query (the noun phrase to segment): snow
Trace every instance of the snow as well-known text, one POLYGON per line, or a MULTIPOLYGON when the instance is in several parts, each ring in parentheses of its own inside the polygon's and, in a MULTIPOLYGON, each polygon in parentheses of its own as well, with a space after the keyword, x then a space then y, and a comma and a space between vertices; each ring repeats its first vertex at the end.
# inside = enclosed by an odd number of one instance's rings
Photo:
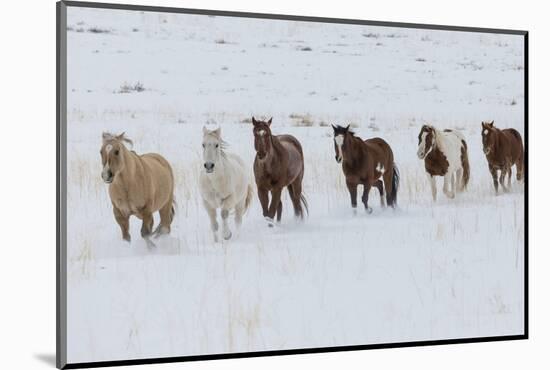
POLYGON ((495 196, 481 145, 481 120, 494 120, 497 127, 513 127, 523 134, 523 40, 521 36, 232 18, 68 7, 68 361, 81 362, 224 353, 522 334, 524 330, 524 188, 514 180, 512 192, 495 196), (220 128, 231 152, 239 154, 251 168, 254 154, 251 116, 273 118, 272 131, 295 135, 303 145, 305 157, 304 189, 311 213, 304 223, 294 221, 287 192, 283 194, 283 222, 275 228, 268 228, 256 197, 237 235, 228 242, 214 244, 198 190, 203 125, 220 128), (177 212, 171 235, 158 241, 153 251, 140 238, 138 219, 131 219, 132 244, 123 243, 101 175, 100 149, 102 131, 126 132, 138 153, 159 152, 173 165, 176 181, 177 212), (353 216, 341 166, 336 163, 330 123, 351 124, 361 138, 381 136, 391 145, 402 177, 397 210, 382 210, 376 188, 370 194, 371 215, 361 209, 353 216), (416 156, 419 128, 426 123, 462 131, 470 149, 471 179, 467 192, 450 201, 441 192, 442 179, 438 179, 438 201, 433 203, 423 164, 416 156))

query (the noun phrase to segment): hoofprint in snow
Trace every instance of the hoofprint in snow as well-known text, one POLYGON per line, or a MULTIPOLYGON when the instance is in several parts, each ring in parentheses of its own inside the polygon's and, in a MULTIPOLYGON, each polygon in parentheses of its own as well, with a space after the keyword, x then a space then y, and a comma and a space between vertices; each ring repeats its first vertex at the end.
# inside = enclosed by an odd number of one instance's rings
POLYGON ((515 182, 510 193, 495 196, 481 144, 481 120, 494 120, 498 127, 513 127, 523 134, 523 44, 520 36, 199 16, 68 8, 68 361, 78 362, 379 343, 519 334, 523 332, 524 186, 515 182), (273 134, 290 133, 302 143, 305 159, 304 191, 311 213, 304 223, 293 222, 289 197, 283 192, 283 223, 268 229, 256 197, 244 218, 242 228, 227 242, 213 243, 208 217, 201 203, 198 181, 202 168, 202 126, 221 127, 228 151, 240 156, 252 171, 254 150, 251 115, 273 117, 273 134), (123 243, 101 175, 101 132, 126 133, 138 153, 159 152, 172 164, 175 173, 177 212, 171 235, 158 240, 152 250, 139 238, 140 221, 131 220, 132 244, 123 243), (331 123, 350 124, 361 138, 380 136, 391 145, 401 176, 397 210, 381 210, 376 189, 371 192, 372 213, 353 216, 341 166, 336 163, 331 123), (459 130, 467 140, 472 174, 468 190, 451 200, 441 194, 434 204, 423 163, 416 155, 419 129, 425 123, 459 130))

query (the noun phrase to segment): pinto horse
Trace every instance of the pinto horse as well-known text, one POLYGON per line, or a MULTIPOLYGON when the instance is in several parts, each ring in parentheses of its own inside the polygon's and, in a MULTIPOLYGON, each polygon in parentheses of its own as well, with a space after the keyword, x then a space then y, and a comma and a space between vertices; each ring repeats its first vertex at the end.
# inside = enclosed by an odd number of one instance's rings
POLYGON ((468 156, 468 148, 464 137, 459 131, 448 129, 441 131, 430 125, 423 125, 418 136, 418 148, 417 155, 419 159, 424 160, 425 169, 429 177, 433 200, 436 201, 437 197, 437 192, 435 176, 443 176, 444 180, 443 191, 446 196, 452 199, 454 198, 458 187, 458 191, 464 191, 469 181, 470 173, 470 168, 468 156))
POLYGON ((371 186, 375 186, 379 191, 381 199, 381 206, 385 207, 384 193, 386 195, 387 205, 395 208, 397 200, 397 194, 399 183, 399 172, 395 164, 392 150, 386 141, 380 138, 375 138, 364 140, 358 137, 347 127, 332 125, 334 133, 334 145, 336 154, 335 158, 338 163, 342 163, 342 167, 351 199, 351 205, 355 212, 357 205, 357 186, 361 183, 364 187, 362 201, 367 212, 372 214, 372 209, 368 205, 368 196, 371 186))
POLYGON ((521 135, 514 129, 499 129, 494 126, 494 121, 490 122, 482 122, 482 138, 483 150, 488 162, 489 169, 492 176, 495 193, 498 194, 498 187, 499 181, 502 188, 505 192, 509 191, 511 184, 512 166, 516 165, 516 177, 519 182, 524 178, 524 150, 521 135), (505 177, 508 173, 508 185, 505 187, 505 177), (500 179, 498 179, 498 170, 501 170, 500 179))
POLYGON ((304 158, 301 145, 297 139, 290 135, 272 135, 270 128, 272 118, 265 122, 252 117, 254 140, 254 145, 256 152, 254 163, 254 172, 258 195, 264 215, 269 227, 273 227, 273 220, 277 215, 277 222, 281 221, 282 211, 281 190, 286 186, 293 204, 295 216, 301 219, 305 218, 302 204, 308 212, 307 202, 302 192, 302 181, 304 174, 304 158), (269 203, 269 192, 271 192, 271 203, 269 203))

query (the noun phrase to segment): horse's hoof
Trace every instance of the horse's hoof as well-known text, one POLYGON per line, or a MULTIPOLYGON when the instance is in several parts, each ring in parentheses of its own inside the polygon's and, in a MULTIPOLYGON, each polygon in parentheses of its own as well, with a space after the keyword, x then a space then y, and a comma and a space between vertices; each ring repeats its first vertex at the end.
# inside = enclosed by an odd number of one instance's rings
POLYGON ((227 234, 224 234, 224 240, 227 240, 231 239, 232 235, 232 232, 229 231, 227 234))
POLYGON ((366 210, 367 214, 372 214, 373 210, 371 207, 367 207, 366 210))
POLYGON ((123 237, 123 240, 129 243, 131 242, 131 237, 129 236, 125 236, 127 237, 123 237))
POLYGON ((267 220, 268 226, 269 227, 274 227, 274 221, 273 219, 269 217, 265 217, 266 222, 267 220))
POLYGON ((355 216, 357 215, 357 210, 358 209, 354 208, 352 210, 352 215, 355 216))

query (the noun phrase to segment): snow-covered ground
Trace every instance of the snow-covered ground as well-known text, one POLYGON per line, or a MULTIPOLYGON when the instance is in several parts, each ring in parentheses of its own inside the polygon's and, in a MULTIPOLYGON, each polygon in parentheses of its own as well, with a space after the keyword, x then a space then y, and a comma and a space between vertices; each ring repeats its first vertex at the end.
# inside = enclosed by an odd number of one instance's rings
POLYGON ((493 119, 498 127, 514 127, 523 134, 523 42, 520 36, 359 26, 73 8, 68 9, 68 361, 78 362, 410 341, 519 334, 523 333, 524 185, 515 183, 510 194, 495 196, 481 147, 480 121, 493 119), (266 227, 256 198, 236 239, 214 245, 206 214, 201 205, 197 182, 201 164, 202 125, 220 126, 230 149, 251 165, 254 157, 251 116, 273 118, 273 132, 294 134, 302 143, 305 154, 304 190, 310 205, 310 217, 302 224, 293 221, 285 191, 282 225, 273 229, 266 227), (101 172, 99 151, 102 131, 126 132, 138 153, 157 152, 168 158, 175 171, 178 208, 171 236, 159 241, 156 249, 150 251, 139 236, 140 223, 134 218, 131 224, 132 244, 122 242, 101 172), (360 137, 381 136, 390 143, 402 175, 397 210, 381 210, 376 189, 370 194, 374 213, 352 215, 341 167, 334 160, 331 123, 352 124, 360 137), (422 162, 416 158, 417 135, 423 123, 462 130, 469 144, 472 172, 469 190, 452 201, 441 194, 434 205, 422 162))

